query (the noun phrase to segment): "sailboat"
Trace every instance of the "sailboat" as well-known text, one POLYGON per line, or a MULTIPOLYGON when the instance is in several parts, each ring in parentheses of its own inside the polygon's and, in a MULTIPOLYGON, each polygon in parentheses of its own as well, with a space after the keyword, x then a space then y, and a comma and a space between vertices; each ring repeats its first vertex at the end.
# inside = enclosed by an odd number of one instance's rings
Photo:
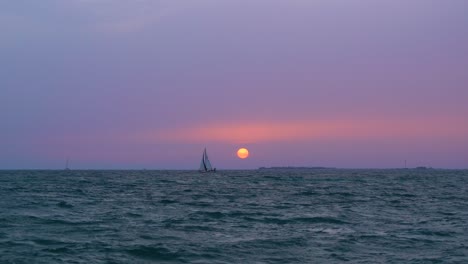
POLYGON ((216 172, 216 168, 213 168, 209 160, 207 153, 206 148, 205 148, 203 153, 200 165, 199 172, 216 172))
POLYGON ((70 170, 69 165, 69 158, 67 158, 66 163, 65 170, 68 170, 66 171, 70 170))

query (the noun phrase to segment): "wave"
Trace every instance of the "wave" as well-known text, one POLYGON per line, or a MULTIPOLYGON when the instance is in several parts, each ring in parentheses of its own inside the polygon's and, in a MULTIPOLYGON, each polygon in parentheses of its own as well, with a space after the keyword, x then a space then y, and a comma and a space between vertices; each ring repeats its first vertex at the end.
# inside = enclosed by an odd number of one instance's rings
POLYGON ((175 252, 174 252, 163 246, 159 245, 155 245, 153 246, 139 246, 129 249, 126 250, 127 253, 133 256, 154 261, 173 261, 180 260, 181 255, 179 253, 175 252))
POLYGON ((304 217, 282 218, 276 218, 272 217, 258 218, 246 217, 245 220, 252 221, 281 225, 294 224, 306 223, 307 224, 337 224, 339 225, 350 224, 349 222, 330 217, 304 217))
POLYGON ((57 203, 57 206, 63 208, 73 208, 74 206, 64 201, 59 201, 61 202, 57 203))

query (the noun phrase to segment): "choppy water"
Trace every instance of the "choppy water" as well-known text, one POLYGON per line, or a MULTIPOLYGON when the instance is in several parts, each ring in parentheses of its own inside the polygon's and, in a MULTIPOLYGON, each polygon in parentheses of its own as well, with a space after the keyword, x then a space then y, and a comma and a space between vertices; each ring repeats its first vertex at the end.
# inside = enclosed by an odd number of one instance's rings
POLYGON ((188 171, 0 171, 0 263, 331 263, 347 261, 354 263, 468 263, 468 171, 427 170, 304 170, 300 171, 221 171, 215 174, 200 174, 188 171))

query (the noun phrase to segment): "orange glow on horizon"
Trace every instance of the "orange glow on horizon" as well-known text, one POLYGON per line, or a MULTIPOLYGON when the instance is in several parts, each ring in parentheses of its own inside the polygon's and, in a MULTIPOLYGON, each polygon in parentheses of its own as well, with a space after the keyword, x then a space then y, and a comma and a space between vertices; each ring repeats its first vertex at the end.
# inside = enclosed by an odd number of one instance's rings
POLYGON ((139 140, 158 142, 198 143, 211 142, 220 142, 238 144, 269 142, 288 142, 334 140, 371 140, 390 139, 394 140, 409 139, 428 139, 439 138, 448 139, 465 138, 468 131, 468 124, 464 125, 454 120, 395 120, 351 120, 312 121, 280 122, 234 123, 227 124, 223 123, 206 124, 202 126, 186 127, 177 129, 153 132, 138 136, 139 140), (457 123, 457 129, 454 129, 453 123, 457 123))

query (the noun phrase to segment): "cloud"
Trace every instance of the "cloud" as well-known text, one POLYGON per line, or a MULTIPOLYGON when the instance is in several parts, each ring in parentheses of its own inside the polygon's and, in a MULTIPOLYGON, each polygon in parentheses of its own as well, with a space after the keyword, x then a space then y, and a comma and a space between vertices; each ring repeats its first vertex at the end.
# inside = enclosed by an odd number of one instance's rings
POLYGON ((95 31, 103 33, 125 33, 138 32, 151 25, 158 19, 144 16, 135 16, 137 17, 132 17, 109 22, 100 23, 95 26, 95 31))
POLYGON ((109 33, 124 33, 137 32, 143 30, 156 24, 164 17, 177 10, 177 3, 164 0, 81 0, 59 1, 44 0, 39 3, 24 3, 21 1, 9 3, 7 6, 0 10, 0 29, 11 29, 11 31, 20 31, 24 34, 28 34, 31 32, 53 32, 56 34, 60 34, 64 32, 86 32, 109 33))
POLYGON ((78 8, 82 9, 83 12, 89 14, 93 21, 91 28, 100 33, 125 33, 138 32, 154 25, 167 15, 169 15, 175 4, 168 1, 160 0, 136 0, 132 1, 90 0, 75 0, 74 4, 78 8))

